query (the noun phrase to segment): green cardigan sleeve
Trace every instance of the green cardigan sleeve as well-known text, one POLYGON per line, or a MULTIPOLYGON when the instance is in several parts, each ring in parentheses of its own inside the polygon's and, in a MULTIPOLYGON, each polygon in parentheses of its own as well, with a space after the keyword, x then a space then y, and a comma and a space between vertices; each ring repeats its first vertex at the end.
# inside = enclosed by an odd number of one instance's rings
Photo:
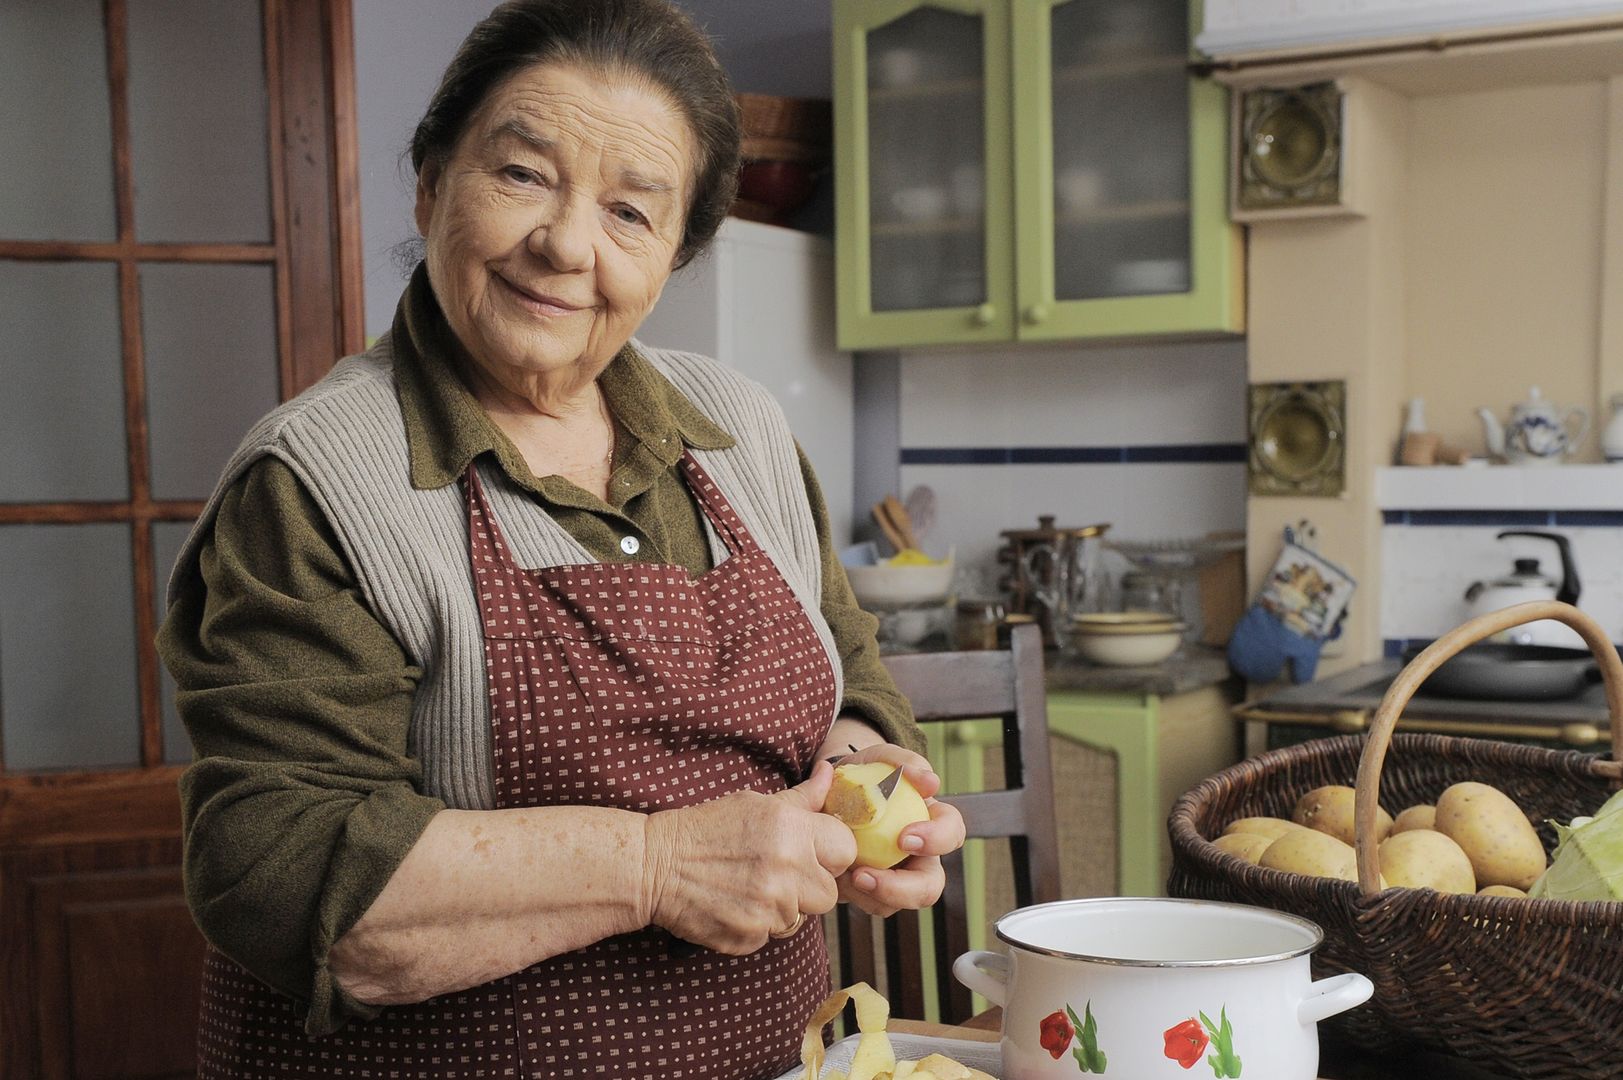
POLYGON ((817 479, 804 451, 800 451, 800 465, 811 506, 821 551, 822 573, 821 611, 832 633, 845 678, 841 714, 856 714, 880 732, 887 741, 924 754, 927 740, 909 705, 882 664, 876 637, 878 619, 858 606, 832 540, 828 510, 817 479))
POLYGON ((377 1013, 341 993, 326 964, 330 947, 365 912, 443 802, 420 794, 421 768, 406 747, 412 699, 421 671, 410 665, 397 641, 371 614, 320 510, 287 466, 269 456, 256 463, 226 494, 193 574, 185 579, 159 633, 159 651, 178 684, 176 705, 194 746, 194 761, 181 778, 186 897, 207 940, 266 983, 305 1003, 310 1033, 334 1031, 346 1018, 377 1013))

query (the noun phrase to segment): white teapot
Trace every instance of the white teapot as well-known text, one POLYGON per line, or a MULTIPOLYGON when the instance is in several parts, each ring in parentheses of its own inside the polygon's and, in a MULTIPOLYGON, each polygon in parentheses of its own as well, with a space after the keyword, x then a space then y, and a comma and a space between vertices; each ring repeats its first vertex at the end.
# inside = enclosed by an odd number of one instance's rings
POLYGON ((1508 423, 1502 424, 1486 406, 1478 409, 1489 452, 1513 464, 1555 464, 1577 449, 1588 429, 1589 415, 1583 408, 1575 406, 1562 408, 1544 400, 1538 387, 1530 388, 1529 399, 1512 407, 1508 423))

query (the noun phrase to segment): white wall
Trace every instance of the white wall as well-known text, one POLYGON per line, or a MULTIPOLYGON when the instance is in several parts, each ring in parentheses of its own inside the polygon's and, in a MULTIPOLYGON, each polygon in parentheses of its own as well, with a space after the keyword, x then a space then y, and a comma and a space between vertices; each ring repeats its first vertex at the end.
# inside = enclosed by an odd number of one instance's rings
POLYGON ((936 546, 956 545, 959 561, 990 565, 1003 530, 1035 527, 1040 514, 1052 514, 1061 526, 1111 522, 1113 539, 1196 538, 1212 531, 1244 529, 1245 467, 1240 457, 1245 439, 1245 358, 1243 342, 1112 346, 1023 346, 971 351, 911 351, 902 355, 900 383, 900 481, 904 491, 927 483, 937 494, 936 546), (956 456, 977 459, 969 462, 909 463, 956 456))

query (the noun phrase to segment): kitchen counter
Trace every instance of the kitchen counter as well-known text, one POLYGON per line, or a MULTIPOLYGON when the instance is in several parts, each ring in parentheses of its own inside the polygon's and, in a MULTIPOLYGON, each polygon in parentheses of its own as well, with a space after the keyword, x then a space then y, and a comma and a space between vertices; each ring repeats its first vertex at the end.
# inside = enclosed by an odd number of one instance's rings
POLYGON ((1140 694, 1166 697, 1198 690, 1224 682, 1231 676, 1223 651, 1200 645, 1188 645, 1173 657, 1161 664, 1143 667, 1116 667, 1095 665, 1068 653, 1050 653, 1046 666, 1048 690, 1067 691, 1140 694))

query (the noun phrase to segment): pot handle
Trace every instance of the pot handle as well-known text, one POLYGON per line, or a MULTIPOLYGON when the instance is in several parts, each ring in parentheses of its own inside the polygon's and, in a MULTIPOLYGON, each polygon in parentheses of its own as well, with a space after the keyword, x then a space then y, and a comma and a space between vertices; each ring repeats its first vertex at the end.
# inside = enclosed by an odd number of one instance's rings
POLYGON ((980 994, 1000 1007, 1005 1006, 1009 973, 1009 961, 1006 955, 982 950, 974 950, 961 955, 953 964, 953 974, 961 984, 980 994))
POLYGON ((1308 994, 1299 1004, 1297 1012, 1299 1020, 1304 1025, 1313 1024, 1363 1003, 1371 997, 1374 989, 1371 980, 1359 973, 1346 973, 1314 982, 1310 985, 1308 994))

